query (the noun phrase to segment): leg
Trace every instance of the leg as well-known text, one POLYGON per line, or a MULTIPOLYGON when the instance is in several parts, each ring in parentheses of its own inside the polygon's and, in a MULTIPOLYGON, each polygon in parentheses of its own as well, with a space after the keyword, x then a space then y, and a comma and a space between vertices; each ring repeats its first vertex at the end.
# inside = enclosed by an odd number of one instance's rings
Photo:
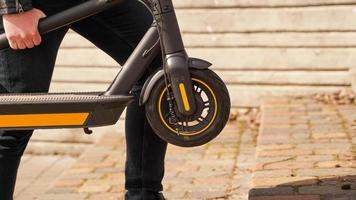
POLYGON ((143 199, 156 199, 157 192, 162 191, 163 187, 161 183, 164 175, 164 162, 167 145, 167 143, 158 137, 154 132, 146 119, 144 106, 139 106, 138 104, 141 87, 135 87, 132 91, 135 97, 135 101, 127 107, 125 126, 127 147, 126 170, 125 168, 126 180, 126 188, 128 192, 126 195, 126 199, 134 200, 143 199))
MULTIPOLYGON (((150 68, 138 82, 136 87, 131 91, 135 97, 135 101, 128 106, 126 117, 126 128, 127 156, 125 173, 126 175, 126 189, 133 194, 140 194, 143 187, 148 191, 158 192, 162 190, 161 182, 163 177, 164 160, 167 144, 155 135, 146 120, 144 107, 138 106, 138 99, 141 88, 149 73, 161 65, 159 57, 152 63, 150 68)), ((122 66, 152 23, 152 17, 145 7, 135 0, 130 0, 122 5, 89 18, 73 25, 71 28, 88 39, 112 57, 122 66)), ((139 200, 143 197, 137 197, 139 200)))
POLYGON ((1 183, 0 181, 1 186, 0 191, 0 199, 7 200, 13 200, 13 194, 15 186, 16 179, 18 167, 19 166, 21 157, 26 146, 32 134, 32 131, 0 131, 0 177, 1 183))
MULTIPOLYGON (((0 51, 0 93, 14 93, 47 92, 51 78, 57 52, 60 43, 67 29, 62 29, 62 30, 51 33, 43 37, 43 43, 39 46, 29 50, 16 50, 6 49, 0 51)), ((32 130, 22 131, 8 131, 0 130, 0 200, 12 200, 16 179, 18 167, 20 163, 21 157, 33 132, 32 130)), ((3 28, 1 23, 0 28, 0 32, 4 32, 3 28)))

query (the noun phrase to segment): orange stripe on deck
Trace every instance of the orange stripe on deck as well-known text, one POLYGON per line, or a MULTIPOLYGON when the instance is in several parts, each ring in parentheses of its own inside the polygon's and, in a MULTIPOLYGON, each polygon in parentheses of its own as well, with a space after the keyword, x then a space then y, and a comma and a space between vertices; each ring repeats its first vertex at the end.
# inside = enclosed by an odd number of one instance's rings
POLYGON ((39 127, 62 126, 70 126, 83 125, 89 115, 89 113, 59 113, 55 114, 29 114, 7 115, 0 115, 0 128, 3 127, 3 128, 8 127, 34 127, 38 126, 39 127))

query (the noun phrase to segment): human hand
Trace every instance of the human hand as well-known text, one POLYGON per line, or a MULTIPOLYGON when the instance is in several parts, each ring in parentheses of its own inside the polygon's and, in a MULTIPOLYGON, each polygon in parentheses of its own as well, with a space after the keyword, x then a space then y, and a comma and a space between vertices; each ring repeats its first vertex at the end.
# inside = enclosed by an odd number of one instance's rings
POLYGON ((41 38, 40 34, 38 30, 38 24, 40 19, 47 16, 39 9, 34 8, 30 10, 22 13, 14 14, 9 14, 3 15, 3 23, 5 31, 6 36, 9 42, 10 47, 13 49, 21 49, 32 48, 36 45, 37 47, 41 42, 41 38))

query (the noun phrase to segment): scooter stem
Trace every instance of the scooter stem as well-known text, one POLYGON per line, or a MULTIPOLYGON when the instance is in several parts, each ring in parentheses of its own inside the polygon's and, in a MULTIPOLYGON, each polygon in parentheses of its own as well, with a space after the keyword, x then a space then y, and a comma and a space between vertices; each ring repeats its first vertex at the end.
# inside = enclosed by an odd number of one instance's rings
POLYGON ((161 27, 161 32, 160 36, 161 42, 161 46, 163 49, 165 67, 172 90, 177 104, 178 110, 181 114, 186 115, 193 115, 196 111, 196 105, 191 78, 189 70, 188 57, 187 53, 186 53, 177 19, 172 1, 170 0, 154 0, 159 6, 154 12, 154 16, 157 22, 161 27))

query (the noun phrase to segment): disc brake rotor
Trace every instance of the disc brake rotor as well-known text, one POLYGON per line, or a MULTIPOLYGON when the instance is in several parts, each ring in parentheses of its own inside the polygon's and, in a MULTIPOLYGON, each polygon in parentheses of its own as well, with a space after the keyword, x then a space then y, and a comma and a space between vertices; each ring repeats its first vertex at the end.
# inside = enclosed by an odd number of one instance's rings
POLYGON ((196 111, 193 115, 187 116, 183 115, 179 113, 174 99, 169 99, 161 103, 162 109, 165 113, 164 116, 165 120, 170 127, 171 131, 173 129, 177 134, 182 135, 197 135, 202 130, 206 128, 214 118, 216 110, 215 105, 216 104, 214 96, 211 91, 198 81, 193 81, 194 94, 196 102, 197 107, 196 111), (174 112, 169 112, 169 102, 170 100, 174 108, 174 112), (175 122, 172 122, 172 118, 176 118, 175 122))

